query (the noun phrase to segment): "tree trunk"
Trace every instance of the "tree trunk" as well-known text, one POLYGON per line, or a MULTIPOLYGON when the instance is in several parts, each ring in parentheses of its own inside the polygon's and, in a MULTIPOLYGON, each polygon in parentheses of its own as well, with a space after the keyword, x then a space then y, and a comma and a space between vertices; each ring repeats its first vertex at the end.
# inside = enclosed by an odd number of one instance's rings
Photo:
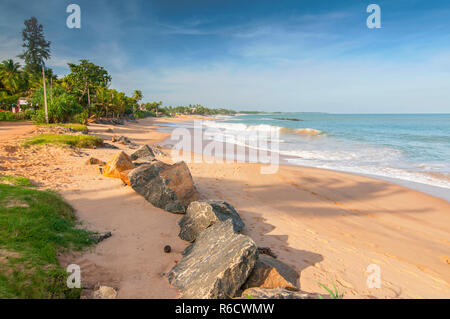
POLYGON ((46 89, 46 85, 44 69, 44 65, 42 65, 42 72, 43 82, 44 98, 44 102, 45 118, 47 125, 49 122, 48 115, 47 100, 46 89))

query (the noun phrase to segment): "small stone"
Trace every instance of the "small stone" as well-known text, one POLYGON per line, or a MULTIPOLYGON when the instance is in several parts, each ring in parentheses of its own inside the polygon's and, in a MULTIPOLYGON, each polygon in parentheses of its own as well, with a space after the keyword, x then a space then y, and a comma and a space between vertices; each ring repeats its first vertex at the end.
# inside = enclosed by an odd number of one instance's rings
POLYGON ((98 290, 94 291, 94 299, 114 299, 117 297, 117 293, 115 289, 111 287, 105 286, 100 286, 98 290))
POLYGON ((164 248, 164 252, 166 253, 170 253, 171 251, 171 246, 170 245, 166 245, 164 248))

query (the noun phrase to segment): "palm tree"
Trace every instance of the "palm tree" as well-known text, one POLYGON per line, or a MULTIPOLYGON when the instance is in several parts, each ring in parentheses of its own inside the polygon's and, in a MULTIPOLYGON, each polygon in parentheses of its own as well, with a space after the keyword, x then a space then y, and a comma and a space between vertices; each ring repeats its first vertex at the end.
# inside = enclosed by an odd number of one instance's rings
POLYGON ((11 59, 8 60, 4 60, 0 65, 0 80, 5 90, 6 90, 12 95, 19 93, 24 87, 24 76, 20 70, 20 66, 21 67, 19 63, 15 62, 11 59))
MULTIPOLYGON (((143 95, 141 90, 135 90, 132 97, 139 105, 140 107, 139 100, 140 102, 143 98, 143 95)), ((134 109, 134 105, 133 107, 133 111, 137 111, 134 109)))

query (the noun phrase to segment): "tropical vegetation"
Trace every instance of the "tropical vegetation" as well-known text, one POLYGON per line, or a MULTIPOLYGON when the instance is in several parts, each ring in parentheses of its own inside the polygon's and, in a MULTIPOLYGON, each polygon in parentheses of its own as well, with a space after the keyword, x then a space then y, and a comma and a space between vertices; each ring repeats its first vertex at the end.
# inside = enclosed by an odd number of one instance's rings
POLYGON ((4 60, 0 64, 0 121, 8 121, 30 119, 38 123, 61 123, 74 122, 86 124, 89 118, 97 118, 105 117, 110 118, 127 116, 136 118, 164 116, 174 116, 178 114, 198 114, 203 115, 234 114, 234 111, 225 109, 213 109, 200 105, 178 106, 174 107, 170 106, 163 107, 161 101, 143 103, 144 96, 141 90, 134 90, 131 96, 109 87, 113 78, 106 69, 86 59, 82 59, 76 63, 68 63, 70 73, 60 78, 56 76, 51 68, 45 66, 45 62, 51 57, 50 42, 45 39, 43 26, 39 24, 36 18, 32 17, 24 22, 25 27, 22 32, 23 44, 23 51, 18 57, 24 61, 24 66, 13 59, 4 60), (17 113, 9 112, 17 104, 19 99, 27 101, 26 105, 20 105, 23 112, 17 113))

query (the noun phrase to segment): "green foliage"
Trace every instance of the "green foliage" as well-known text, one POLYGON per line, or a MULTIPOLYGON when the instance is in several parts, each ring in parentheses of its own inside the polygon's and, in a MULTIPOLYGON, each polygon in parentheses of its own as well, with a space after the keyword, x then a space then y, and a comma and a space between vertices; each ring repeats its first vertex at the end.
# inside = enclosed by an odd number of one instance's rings
MULTIPOLYGON (((339 291, 333 281, 332 283, 334 291, 329 288, 320 282, 318 282, 319 285, 326 290, 329 294, 331 299, 342 299, 344 296, 344 294, 339 294, 339 291)), ((323 297, 319 296, 320 299, 323 299, 321 298, 323 297)))
POLYGON ((24 112, 25 118, 27 119, 31 119, 35 116, 37 112, 33 109, 26 109, 24 112))
POLYGON ((75 135, 53 134, 41 134, 28 139, 23 143, 26 145, 44 145, 48 144, 61 145, 67 145, 72 147, 87 148, 92 148, 100 146, 103 144, 103 140, 99 137, 91 135, 75 135))
POLYGON ((171 116, 176 114, 193 115, 232 115, 237 113, 232 110, 221 108, 218 109, 210 108, 197 104, 196 105, 182 106, 173 107, 169 106, 165 108, 160 108, 160 111, 168 116, 171 116))
POLYGON ((5 183, 16 186, 29 187, 33 187, 33 185, 29 179, 22 177, 12 176, 4 175, 0 175, 0 183, 5 183))
POLYGON ((26 73, 21 71, 21 67, 19 63, 15 62, 11 59, 5 60, 0 64, 0 90, 10 95, 14 96, 14 103, 16 102, 18 97, 17 95, 24 91, 28 88, 28 77, 26 73))
POLYGON ((134 112, 134 116, 139 119, 141 118, 152 117, 156 117, 156 116, 155 112, 151 111, 139 111, 141 110, 134 112))
POLYGON ((70 123, 54 123, 50 124, 42 123, 36 123, 41 126, 54 127, 65 127, 70 128, 75 131, 81 132, 86 131, 87 133, 88 129, 87 126, 82 124, 70 123))
POLYGON ((44 64, 45 60, 50 59, 50 42, 45 40, 43 31, 43 27, 40 23, 39 25, 36 17, 32 17, 24 22, 25 26, 22 33, 24 51, 19 57, 25 60, 27 70, 32 73, 38 74, 41 70, 41 68, 44 64))
POLYGON ((0 121, 16 121, 16 119, 15 114, 9 111, 0 111, 0 121))
POLYGON ((78 102, 82 101, 84 97, 89 96, 98 88, 101 87, 106 88, 111 81, 111 77, 108 73, 103 67, 96 65, 92 63, 87 60, 82 59, 79 64, 68 63, 71 73, 66 76, 64 80, 67 84, 70 89, 70 91, 79 95, 78 102))
MULTIPOLYGON (((91 233, 79 227, 72 207, 64 202, 58 194, 50 191, 40 191, 28 188, 0 183, 0 256, 8 256, 0 260, 0 298, 79 298, 80 290, 67 288, 66 283, 67 273, 60 267, 57 257, 59 253, 72 249, 79 250, 92 244, 91 233)), ((18 178, 21 184, 25 184, 24 179, 18 178)))
MULTIPOLYGON (((71 72, 62 79, 58 79, 49 68, 44 68, 45 80, 47 87, 47 95, 48 117, 50 123, 67 122, 76 122, 85 125, 89 117, 117 117, 134 114, 136 118, 159 116, 173 116, 180 114, 214 115, 223 114, 236 114, 233 110, 208 108, 198 104, 194 105, 173 107, 162 107, 162 101, 141 104, 143 96, 142 90, 134 90, 131 98, 123 92, 108 88, 112 79, 107 70, 83 58, 78 64, 68 63, 71 72)), ((39 24, 36 18, 32 18, 25 21, 25 27, 23 31, 24 51, 20 57, 24 59, 26 64, 25 68, 21 68, 20 64, 11 59, 0 62, 0 108, 7 108, 17 103, 18 99, 22 97, 30 97, 34 106, 38 105, 36 111, 30 110, 14 115, 14 119, 10 114, 2 114, 0 120, 18 120, 31 119, 37 123, 45 123, 43 82, 41 68, 50 56, 50 42, 46 41, 43 32, 43 26, 39 24)))
MULTIPOLYGON (((80 114, 83 110, 81 106, 78 102, 75 96, 70 94, 59 88, 53 92, 53 97, 47 101, 48 109, 48 117, 50 123, 55 123, 68 122, 72 120, 76 114, 80 114)), ((32 101, 40 106, 44 105, 44 100, 43 89, 38 89, 33 96, 32 101)), ((45 122, 44 110, 41 108, 36 114, 35 118, 32 120, 39 123, 45 122)))

